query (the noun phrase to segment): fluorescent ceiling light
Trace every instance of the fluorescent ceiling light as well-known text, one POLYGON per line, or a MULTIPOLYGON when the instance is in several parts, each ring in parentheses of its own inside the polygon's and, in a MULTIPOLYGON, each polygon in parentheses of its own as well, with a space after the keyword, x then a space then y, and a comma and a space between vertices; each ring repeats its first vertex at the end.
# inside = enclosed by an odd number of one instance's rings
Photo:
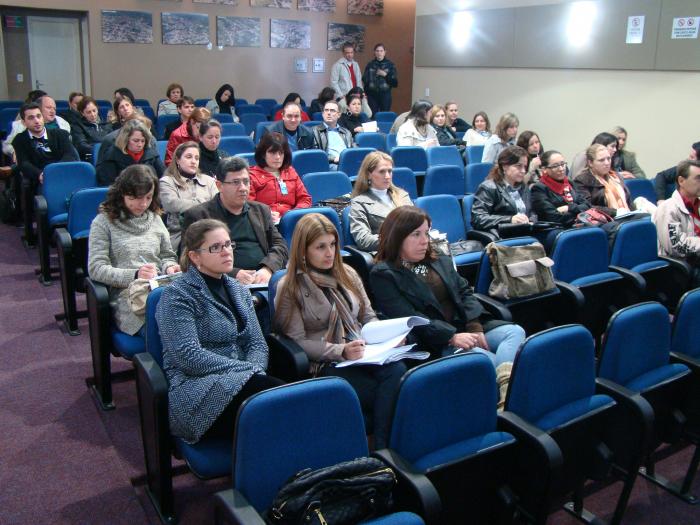
POLYGON ((473 21, 472 13, 465 11, 457 12, 452 15, 452 21, 450 33, 450 37, 453 47, 457 49, 463 49, 468 43, 471 33, 471 29, 473 21))
POLYGON ((573 2, 569 15, 569 21, 566 29, 569 42, 572 46, 581 47, 589 43, 593 31, 593 27, 597 14, 597 6, 595 2, 589 1, 573 2))

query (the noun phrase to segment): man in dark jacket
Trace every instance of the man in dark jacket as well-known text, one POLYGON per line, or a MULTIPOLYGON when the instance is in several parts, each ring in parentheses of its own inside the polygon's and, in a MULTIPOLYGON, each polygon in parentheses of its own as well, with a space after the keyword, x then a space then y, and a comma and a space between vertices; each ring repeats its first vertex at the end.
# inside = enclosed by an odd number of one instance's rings
POLYGON ((163 140, 168 140, 173 131, 180 127, 183 123, 187 122, 195 107, 195 102, 193 98, 188 96, 183 96, 176 102, 177 110, 180 115, 180 120, 175 120, 165 126, 163 140))
POLYGON ((283 109, 283 117, 281 121, 278 121, 265 128, 264 134, 270 132, 277 132, 286 137, 292 151, 312 149, 317 149, 318 147, 315 141, 311 130, 305 126, 301 125, 301 109, 297 103, 289 102, 283 109))
POLYGON ((323 123, 313 128, 312 130, 315 142, 318 148, 327 153, 331 169, 336 169, 339 161, 340 153, 345 149, 350 148, 355 146, 351 132, 345 128, 338 125, 338 120, 340 115, 338 102, 331 100, 325 103, 323 111, 323 123))
MULTIPOLYGON (((655 188, 658 200, 661 201, 670 197, 675 188, 677 177, 677 165, 657 173, 655 180, 655 188)), ((700 141, 693 144, 687 160, 696 160, 700 159, 700 141)))
POLYGON ((239 157, 229 157, 221 160, 216 170, 216 183, 220 192, 214 199, 194 207, 185 212, 182 230, 184 239, 184 232, 192 223, 205 218, 217 219, 228 225, 231 233, 231 240, 236 243, 234 262, 234 268, 231 275, 243 284, 266 284, 274 272, 285 267, 288 259, 288 250, 284 240, 273 223, 269 206, 255 201, 248 201, 250 182, 247 162, 239 157))
POLYGON ((374 115, 379 111, 391 111, 392 98, 390 89, 398 87, 398 80, 396 67, 392 61, 386 59, 386 51, 383 43, 377 43, 374 48, 375 59, 369 62, 366 66, 362 78, 370 107, 374 115))

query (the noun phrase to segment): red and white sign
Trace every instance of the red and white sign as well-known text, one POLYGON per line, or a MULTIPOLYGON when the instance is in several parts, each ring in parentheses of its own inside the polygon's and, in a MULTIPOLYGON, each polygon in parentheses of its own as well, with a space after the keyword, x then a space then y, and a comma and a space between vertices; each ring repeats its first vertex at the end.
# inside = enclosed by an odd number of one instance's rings
POLYGON ((700 24, 700 17, 681 17, 679 18, 674 18, 673 22, 671 39, 698 39, 698 27, 700 24))

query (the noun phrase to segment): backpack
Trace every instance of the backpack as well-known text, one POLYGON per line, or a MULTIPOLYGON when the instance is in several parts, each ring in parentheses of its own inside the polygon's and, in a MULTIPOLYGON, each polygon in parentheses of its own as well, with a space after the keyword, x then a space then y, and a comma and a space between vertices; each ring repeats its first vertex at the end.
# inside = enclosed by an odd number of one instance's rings
POLYGON ((518 246, 508 246, 492 242, 485 247, 490 260, 493 278, 488 291, 489 295, 503 299, 519 298, 542 293, 554 289, 555 285, 551 268, 555 262, 547 256, 541 243, 518 246))

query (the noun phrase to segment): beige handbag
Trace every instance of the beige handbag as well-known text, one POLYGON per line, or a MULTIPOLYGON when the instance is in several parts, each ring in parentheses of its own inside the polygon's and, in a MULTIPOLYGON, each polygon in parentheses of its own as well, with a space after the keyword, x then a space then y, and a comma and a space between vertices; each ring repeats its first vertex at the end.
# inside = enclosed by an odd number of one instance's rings
POLYGON ((137 278, 128 285, 128 295, 130 310, 136 315, 144 316, 145 314, 147 298, 151 290, 151 285, 148 279, 137 278))
POLYGON ((521 246, 507 246, 493 242, 487 245, 486 250, 490 260, 493 278, 489 288, 489 295, 503 299, 519 298, 542 293, 554 289, 555 285, 551 267, 555 264, 553 260, 546 256, 543 246, 539 242, 521 246))

